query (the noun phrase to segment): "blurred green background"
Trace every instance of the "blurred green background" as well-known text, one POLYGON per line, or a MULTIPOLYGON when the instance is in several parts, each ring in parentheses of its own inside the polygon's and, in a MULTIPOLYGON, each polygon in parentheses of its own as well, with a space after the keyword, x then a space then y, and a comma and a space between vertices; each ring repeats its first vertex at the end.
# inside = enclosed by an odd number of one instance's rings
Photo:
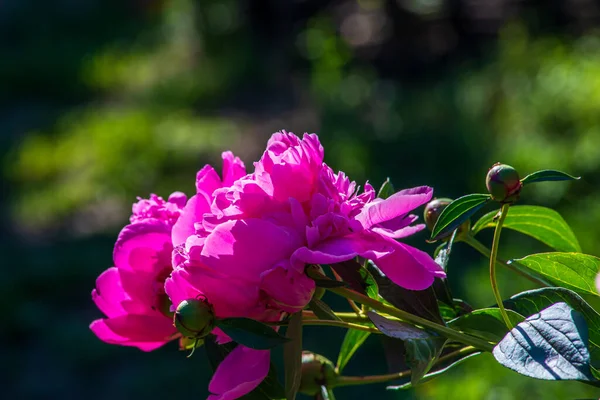
MULTIPOLYGON (((220 151, 231 149, 251 166, 273 131, 318 132, 326 150, 326 161, 359 182, 368 180, 378 187, 389 175, 397 188, 431 184, 442 198, 483 190, 486 169, 497 160, 509 163, 525 174, 541 168, 558 168, 584 177, 578 183, 536 184, 523 191, 522 202, 555 207, 574 228, 586 253, 600 255, 600 188, 600 6, 594 0, 388 0, 161 0, 3 0, 0 4, 0 150, 2 165, 0 257, 2 261, 0 331, 0 381, 5 398, 68 399, 205 398, 210 374, 202 351, 188 359, 173 344, 151 353, 101 343, 88 329, 89 322, 101 316, 89 297, 97 276, 111 265, 112 246, 137 196, 166 195, 177 189, 192 194, 195 172, 206 163, 220 164, 220 151)), ((525 378, 494 364, 487 354, 470 360, 446 375, 408 391, 388 392, 383 384, 336 390, 339 399, 568 399, 594 396, 593 390, 580 383, 548 383, 525 378)), ((472 250, 458 244, 448 268, 455 294, 479 308, 493 303, 485 260, 472 250)), ((371 336, 345 370, 348 375, 385 373, 386 366, 380 342, 371 336)), ((335 360, 343 332, 338 329, 308 327, 305 332, 305 347, 335 360)), ((545 250, 542 246, 508 230, 503 236, 501 256, 508 258, 545 250)), ((504 271, 499 278, 504 296, 532 287, 504 271)), ((410 242, 432 252, 424 232, 410 242)), ((343 307, 339 299, 325 298, 343 307)))

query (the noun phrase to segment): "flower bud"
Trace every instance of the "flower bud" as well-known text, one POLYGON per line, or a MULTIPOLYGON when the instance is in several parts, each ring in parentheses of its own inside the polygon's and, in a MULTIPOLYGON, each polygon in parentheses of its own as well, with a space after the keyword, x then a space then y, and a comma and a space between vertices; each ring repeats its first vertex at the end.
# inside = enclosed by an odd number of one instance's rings
POLYGON ((522 185, 518 172, 511 166, 504 164, 496 163, 488 172, 486 179, 486 186, 493 199, 502 203, 510 203, 514 202, 518 199, 522 185))
MULTIPOLYGON (((432 231, 443 210, 454 200, 447 198, 440 198, 430 201, 426 206, 424 212, 424 218, 427 228, 432 231)), ((471 226, 470 219, 468 219, 459 226, 457 234, 457 239, 461 235, 470 231, 471 226)), ((447 233, 438 239, 443 239, 448 238, 452 235, 452 231, 447 233)))
POLYGON ((320 388, 324 385, 330 387, 336 386, 335 385, 338 375, 332 362, 323 356, 307 351, 302 351, 302 374, 299 392, 306 395, 313 396, 320 392, 320 388))
POLYGON ((215 316, 211 305, 205 301, 197 299, 189 299, 181 302, 177 308, 174 317, 174 325, 183 336, 194 338, 202 338, 212 331, 215 324, 215 316))

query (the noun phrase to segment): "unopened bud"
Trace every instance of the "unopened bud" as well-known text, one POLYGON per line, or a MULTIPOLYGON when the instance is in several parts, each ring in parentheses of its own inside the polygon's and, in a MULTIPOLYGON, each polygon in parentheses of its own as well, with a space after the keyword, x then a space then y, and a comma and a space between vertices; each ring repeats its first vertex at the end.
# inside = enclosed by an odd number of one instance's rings
MULTIPOLYGON (((433 229, 442 212, 453 200, 448 198, 440 198, 430 201, 426 206, 424 212, 424 219, 427 227, 431 232, 433 229)), ((459 226, 457 234, 457 239, 461 235, 468 232, 471 227, 471 223, 469 218, 459 226)), ((437 239, 442 239, 449 238, 452 234, 452 232, 448 232, 437 239)))
POLYGON ((306 351, 302 351, 302 374, 299 392, 306 395, 313 396, 320 392, 322 386, 334 387, 337 380, 338 375, 332 362, 321 355, 306 351))
POLYGON ((504 164, 497 163, 489 170, 486 179, 486 186, 493 199, 502 203, 510 203, 514 202, 518 199, 522 186, 518 172, 511 166, 504 164))
POLYGON ((197 299, 189 299, 181 302, 177 308, 174 317, 174 325, 183 336, 194 338, 202 338, 211 332, 215 324, 215 319, 214 312, 211 305, 205 301, 197 299))

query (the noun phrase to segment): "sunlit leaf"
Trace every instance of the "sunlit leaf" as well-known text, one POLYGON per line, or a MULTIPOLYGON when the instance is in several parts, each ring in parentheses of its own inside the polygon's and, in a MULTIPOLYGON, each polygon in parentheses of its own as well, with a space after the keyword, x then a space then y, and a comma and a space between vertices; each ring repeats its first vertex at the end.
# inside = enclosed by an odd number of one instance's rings
POLYGON ((555 303, 562 302, 566 302, 572 308, 580 312, 586 320, 589 330, 589 348, 591 356, 591 363, 594 369, 600 369, 600 315, 584 300, 578 295, 570 290, 562 288, 541 288, 520 293, 503 302, 506 307, 511 309, 522 315, 529 316, 539 312, 555 303))
POLYGON ((336 368, 341 373, 344 368, 354 354, 360 347, 370 335, 370 332, 352 329, 348 329, 342 343, 338 357, 336 368))
POLYGON ((447 233, 452 231, 457 228, 487 203, 492 197, 488 194, 471 194, 459 198, 451 202, 441 213, 432 231, 431 238, 435 240, 447 233))
POLYGON ((518 324, 493 350, 493 355, 499 363, 523 375, 544 380, 571 380, 596 381, 590 369, 590 354, 588 348, 588 327, 581 313, 572 309, 567 303, 559 302, 529 317, 525 321, 518 324))
POLYGON ((575 177, 560 171, 554 170, 540 170, 528 175, 521 180, 522 184, 525 185, 532 183, 548 181, 556 181, 575 180, 579 180, 581 177, 575 177))
MULTIPOLYGON (((503 228, 511 229, 522 233, 532 237, 542 242, 558 251, 571 252, 580 252, 581 248, 576 237, 567 223, 557 212, 549 208, 537 206, 511 206, 504 222, 503 228)), ((471 232, 475 234, 484 229, 489 228, 495 228, 496 224, 494 218, 498 212, 490 212, 479 219, 474 225, 471 232)))
POLYGON ((531 270, 553 284, 587 294, 598 295, 595 283, 595 279, 600 269, 600 259, 594 256, 578 253, 566 253, 553 252, 549 253, 542 253, 530 255, 523 258, 509 261, 510 264, 514 262, 531 270))

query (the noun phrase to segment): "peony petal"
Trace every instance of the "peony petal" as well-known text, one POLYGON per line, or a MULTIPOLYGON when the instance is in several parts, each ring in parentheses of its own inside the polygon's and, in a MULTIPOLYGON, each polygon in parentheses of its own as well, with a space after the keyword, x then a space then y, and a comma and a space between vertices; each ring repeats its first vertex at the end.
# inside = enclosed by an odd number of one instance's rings
POLYGON ((221 363, 217 368, 209 385, 209 390, 212 394, 207 398, 210 400, 232 400, 237 399, 250 392, 260 384, 268 374, 270 363, 270 354, 269 350, 254 350, 241 345, 238 345, 221 363))
POLYGON ((380 257, 366 257, 373 260, 375 263, 388 278, 401 287, 412 290, 423 290, 428 288, 433 282, 435 277, 444 278, 446 275, 442 268, 426 253, 408 245, 390 240, 390 242, 395 244, 393 253, 380 257))
POLYGON ((281 261, 289 258, 295 249, 302 245, 301 238, 294 230, 279 226, 269 221, 256 219, 227 221, 217 226, 214 231, 209 234, 205 241, 200 262, 223 276, 236 277, 242 280, 258 284, 262 273, 272 268, 281 261))
POLYGON ((290 313, 294 313, 302 310, 310 301, 315 289, 315 284, 314 280, 307 277, 304 273, 278 266, 264 274, 260 285, 260 289, 267 294, 276 307, 290 313))
POLYGON ((124 227, 120 233, 115 246, 113 254, 114 264, 117 268, 135 270, 157 274, 167 266, 171 266, 171 255, 172 247, 171 242, 170 227, 159 220, 152 219, 146 221, 128 225, 124 227))
POLYGON ((195 234, 194 224, 202 220, 204 214, 210 212, 210 206, 205 197, 200 195, 196 195, 191 197, 182 211, 180 216, 173 227, 171 236, 174 247, 184 243, 188 237, 195 234))
POLYGON ((364 229, 368 229, 373 226, 393 219, 408 213, 417 207, 428 202, 431 198, 433 194, 433 189, 425 186, 403 190, 394 194, 388 198, 382 201, 372 202, 366 205, 356 217, 357 220, 360 221, 364 229))
POLYGON ((222 152, 223 166, 223 173, 222 171, 223 179, 222 186, 231 186, 233 182, 245 176, 246 175, 246 171, 244 163, 230 151, 222 152))
POLYGON ((374 227, 370 229, 373 232, 392 238, 399 239, 407 237, 412 235, 422 230, 426 227, 425 224, 419 224, 417 225, 404 227, 397 230, 390 230, 385 228, 379 227, 374 227))
POLYGON ((196 178, 196 185, 197 193, 201 194, 205 197, 208 202, 210 202, 214 191, 222 187, 221 179, 213 167, 207 164, 197 173, 196 178))
POLYGON ((108 317, 112 317, 125 314, 125 311, 120 303, 128 298, 127 294, 123 289, 117 267, 111 267, 102 273, 96 280, 96 288, 92 292, 92 298, 98 308, 108 317))
POLYGON ((94 320, 89 328, 95 333, 98 338, 106 343, 137 347, 145 351, 151 351, 163 345, 174 338, 174 336, 177 332, 168 318, 164 317, 153 317, 134 315, 128 315, 120 317, 94 320))
POLYGON ((206 298, 214 307, 216 315, 221 318, 228 317, 245 317, 257 307, 259 300, 259 293, 258 286, 254 283, 250 283, 233 277, 220 275, 210 269, 203 267, 190 266, 185 269, 180 268, 175 270, 165 284, 165 289, 171 300, 174 308, 183 300, 200 297, 206 298))
POLYGON ((304 247, 298 249, 292 256, 292 264, 296 270, 303 270, 305 264, 324 264, 337 263, 349 260, 359 255, 369 258, 383 257, 393 251, 393 245, 382 239, 379 235, 364 232, 359 234, 351 235, 345 237, 329 239, 311 249, 304 247))

